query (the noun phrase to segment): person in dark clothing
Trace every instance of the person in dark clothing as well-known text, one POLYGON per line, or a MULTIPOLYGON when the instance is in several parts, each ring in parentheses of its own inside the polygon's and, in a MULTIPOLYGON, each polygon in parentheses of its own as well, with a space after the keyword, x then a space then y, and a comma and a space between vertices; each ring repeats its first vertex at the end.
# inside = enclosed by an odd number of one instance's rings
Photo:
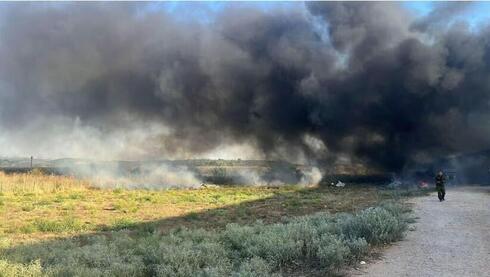
POLYGON ((439 171, 435 178, 436 185, 436 189, 438 193, 438 197, 440 201, 444 201, 445 195, 445 177, 442 171, 439 171))

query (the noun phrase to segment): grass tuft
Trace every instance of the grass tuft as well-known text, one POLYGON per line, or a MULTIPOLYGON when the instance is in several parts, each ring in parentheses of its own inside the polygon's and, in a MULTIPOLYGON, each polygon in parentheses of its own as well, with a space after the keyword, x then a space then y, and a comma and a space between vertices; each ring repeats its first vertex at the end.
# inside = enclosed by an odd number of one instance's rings
POLYGON ((20 228, 20 232, 28 234, 36 232, 62 233, 80 231, 84 230, 83 224, 82 224, 77 220, 73 218, 65 218, 61 220, 54 220, 44 219, 38 218, 31 223, 23 226, 20 228))

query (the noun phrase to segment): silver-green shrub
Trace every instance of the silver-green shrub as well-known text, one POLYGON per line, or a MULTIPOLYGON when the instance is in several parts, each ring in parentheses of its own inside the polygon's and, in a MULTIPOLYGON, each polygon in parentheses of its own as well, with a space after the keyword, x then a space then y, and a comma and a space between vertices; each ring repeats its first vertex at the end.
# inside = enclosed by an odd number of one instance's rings
POLYGON ((33 261, 27 264, 19 264, 0 259, 0 277, 15 277, 19 276, 32 277, 36 277, 43 276, 42 272, 42 268, 39 260, 33 261))
POLYGON ((317 256, 322 266, 327 268, 332 267, 337 267, 343 264, 350 254, 350 250, 345 241, 341 239, 338 235, 328 234, 323 234, 317 241, 318 246, 317 249, 317 256))
POLYGON ((339 227, 338 231, 349 239, 364 238, 368 243, 377 245, 378 244, 389 243, 401 239, 405 230, 406 230, 408 225, 406 217, 401 214, 395 213, 395 214, 381 207, 377 207, 364 210, 355 216, 343 216, 341 220, 338 221, 339 227))
POLYGON ((267 261, 257 257, 255 257, 241 263, 241 264, 237 271, 232 274, 233 277, 270 277, 268 276, 274 277, 278 277, 281 275, 278 273, 272 273, 273 270, 267 261))

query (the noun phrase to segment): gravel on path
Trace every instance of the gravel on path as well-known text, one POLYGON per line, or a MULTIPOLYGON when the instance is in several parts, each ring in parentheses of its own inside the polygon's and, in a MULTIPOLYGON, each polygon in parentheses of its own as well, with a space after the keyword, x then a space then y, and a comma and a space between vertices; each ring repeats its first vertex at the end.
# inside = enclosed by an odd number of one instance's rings
POLYGON ((459 187, 447 189, 446 201, 440 203, 435 194, 428 196, 413 199, 415 216, 418 217, 417 222, 412 227, 416 229, 408 232, 404 240, 386 249, 381 260, 368 262, 347 274, 351 276, 412 276, 417 277, 432 276, 453 276, 457 277, 470 276, 485 276, 490 277, 490 187, 459 187))

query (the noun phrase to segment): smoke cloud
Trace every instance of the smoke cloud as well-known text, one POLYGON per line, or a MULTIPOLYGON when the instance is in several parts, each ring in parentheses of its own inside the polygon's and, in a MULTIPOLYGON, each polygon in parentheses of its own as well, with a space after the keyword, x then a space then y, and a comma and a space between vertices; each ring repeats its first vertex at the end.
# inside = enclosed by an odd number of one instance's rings
POLYGON ((76 176, 89 179, 94 187, 105 188, 148 189, 186 188, 199 188, 203 181, 197 177, 195 172, 194 172, 185 167, 174 167, 162 164, 155 165, 149 164, 139 167, 137 172, 133 174, 129 174, 117 164, 110 164, 97 167, 77 166, 69 170, 76 172, 76 176))
POLYGON ((313 163, 346 155, 378 169, 399 171, 409 162, 449 154, 490 148, 490 59, 489 26, 471 27, 465 21, 444 21, 445 15, 458 12, 450 4, 438 6, 425 18, 415 18, 398 3, 310 2, 306 4, 295 3, 294 8, 263 9, 240 3, 225 4, 218 12, 193 20, 146 3, 3 3, 0 17, 0 155, 36 155, 46 157, 76 157, 106 159, 194 158, 211 156, 221 149, 253 149, 242 154, 267 159, 284 159, 297 162, 313 163))

